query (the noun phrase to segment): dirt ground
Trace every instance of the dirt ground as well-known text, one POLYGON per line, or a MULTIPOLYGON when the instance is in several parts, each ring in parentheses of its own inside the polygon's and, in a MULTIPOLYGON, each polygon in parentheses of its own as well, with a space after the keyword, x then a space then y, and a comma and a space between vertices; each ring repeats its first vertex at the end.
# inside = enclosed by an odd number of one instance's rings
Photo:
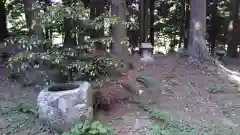
MULTIPOLYGON (((164 110, 168 111, 172 119, 191 125, 200 131, 216 130, 215 135, 230 135, 230 131, 240 131, 240 73, 237 72, 240 70, 240 65, 230 65, 217 67, 213 64, 209 62, 204 62, 202 63, 196 60, 178 56, 179 55, 169 55, 167 56, 160 56, 152 63, 144 64, 140 62, 136 62, 138 66, 133 71, 129 71, 126 76, 123 76, 113 81, 108 82, 101 90, 104 92, 114 96, 123 97, 130 95, 122 86, 121 83, 130 83, 135 85, 140 94, 136 99, 146 102, 156 102, 151 106, 155 109, 164 110), (152 82, 151 86, 147 88, 135 81, 137 76, 147 76, 152 82)), ((4 69, 1 69, 1 74, 0 113, 0 134, 21 135, 48 135, 53 134, 37 121, 32 109, 21 109, 26 107, 19 106, 19 103, 22 103, 34 106, 36 102, 36 98, 39 91, 33 88, 22 88, 16 83, 10 83, 4 74, 4 69)), ((117 135, 151 135, 150 129, 154 121, 150 119, 148 113, 137 107, 137 105, 128 103, 116 103, 113 107, 110 112, 98 113, 97 118, 106 124, 111 125, 117 135)))

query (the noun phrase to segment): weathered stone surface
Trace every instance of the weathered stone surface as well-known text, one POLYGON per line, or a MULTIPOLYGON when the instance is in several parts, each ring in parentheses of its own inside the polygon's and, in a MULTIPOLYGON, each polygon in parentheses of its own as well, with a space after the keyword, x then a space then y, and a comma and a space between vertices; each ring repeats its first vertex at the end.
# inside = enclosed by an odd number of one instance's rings
POLYGON ((92 119, 93 115, 92 108, 92 90, 89 82, 75 82, 75 83, 65 84, 61 84, 53 85, 42 90, 39 94, 37 101, 39 108, 39 119, 50 126, 52 128, 58 131, 59 132, 63 132, 67 131, 75 124, 81 120, 88 118, 92 119), (58 91, 55 90, 60 90, 58 91))
POLYGON ((152 51, 153 49, 153 45, 152 47, 151 43, 143 43, 141 44, 141 48, 142 56, 141 61, 145 63, 152 62, 154 61, 154 57, 153 59, 152 54, 153 53, 152 51))

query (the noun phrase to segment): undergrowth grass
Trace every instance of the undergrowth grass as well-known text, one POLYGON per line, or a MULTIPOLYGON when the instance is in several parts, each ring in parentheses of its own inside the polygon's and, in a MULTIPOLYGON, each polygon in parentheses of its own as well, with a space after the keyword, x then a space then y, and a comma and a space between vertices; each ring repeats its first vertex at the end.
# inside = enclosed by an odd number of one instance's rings
POLYGON ((194 128, 187 124, 177 121, 172 121, 170 115, 167 111, 161 111, 157 110, 159 111, 152 111, 150 114, 151 117, 157 121, 150 127, 151 135, 240 135, 240 133, 234 132, 230 130, 232 129, 226 129, 220 128, 219 130, 213 129, 209 129, 206 131, 201 131, 194 128))

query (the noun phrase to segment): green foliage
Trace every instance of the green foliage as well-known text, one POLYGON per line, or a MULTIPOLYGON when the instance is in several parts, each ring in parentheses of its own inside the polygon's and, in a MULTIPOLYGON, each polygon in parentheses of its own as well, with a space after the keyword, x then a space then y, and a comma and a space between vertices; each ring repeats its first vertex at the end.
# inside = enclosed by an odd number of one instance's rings
POLYGON ((152 125, 151 130, 151 134, 154 135, 199 135, 197 131, 193 128, 188 125, 175 121, 172 121, 171 122, 169 113, 166 111, 152 111, 150 114, 153 118, 161 121, 161 123, 160 124, 156 124, 152 125))
POLYGON ((164 122, 166 122, 170 120, 170 116, 168 112, 166 111, 161 110, 163 111, 157 111, 155 110, 151 112, 150 115, 152 118, 163 121, 164 122))
POLYGON ((140 76, 136 78, 136 82, 137 81, 141 83, 146 87, 149 88, 153 83, 153 79, 151 77, 147 76, 140 76))
POLYGON ((6 0, 7 13, 8 23, 8 31, 12 34, 14 35, 19 34, 26 34, 27 32, 27 28, 24 14, 23 14, 24 12, 23 5, 21 1, 11 0, 6 0))
MULTIPOLYGON (((89 80, 91 81, 103 76, 108 76, 116 73, 120 70, 121 62, 114 58, 105 54, 105 52, 97 55, 95 52, 97 45, 101 44, 105 50, 110 44, 112 40, 110 33, 101 34, 95 35, 96 32, 106 26, 110 27, 112 25, 119 22, 118 18, 109 16, 107 12, 96 18, 90 19, 90 9, 84 7, 83 3, 81 1, 74 3, 70 6, 66 6, 60 3, 53 4, 49 6, 42 2, 38 7, 42 7, 38 15, 39 22, 46 35, 47 28, 51 28, 53 35, 52 39, 44 39, 44 41, 39 41, 35 34, 31 36, 21 34, 21 35, 12 37, 6 40, 6 43, 13 43, 19 45, 24 51, 16 54, 9 59, 8 68, 15 73, 23 73, 30 69, 37 69, 43 71, 47 83, 58 82, 65 82, 75 80, 89 80), (70 26, 71 24, 71 34, 77 36, 77 42, 72 46, 58 39, 64 33, 63 28, 63 23, 68 19, 72 20, 70 26)), ((13 16, 9 21, 14 25, 18 23, 13 16)), ((17 29, 21 31, 21 28, 17 29)), ((33 24, 33 26, 37 24, 33 24)))
POLYGON ((91 122, 87 120, 88 121, 86 121, 82 123, 77 124, 69 131, 71 132, 64 133, 61 135, 113 135, 113 132, 112 131, 108 129, 98 121, 91 122))
POLYGON ((236 132, 233 132, 231 128, 217 127, 209 127, 198 130, 194 128, 189 125, 178 121, 174 121, 170 120, 170 116, 168 112, 166 111, 161 111, 153 110, 155 111, 150 111, 150 116, 155 119, 158 120, 160 120, 160 122, 157 122, 151 126, 150 130, 152 135, 236 135, 240 134, 236 132))
POLYGON ((156 45, 160 46, 164 46, 166 47, 171 45, 169 44, 174 44, 174 46, 178 44, 180 33, 180 29, 182 25, 182 20, 183 16, 181 14, 181 9, 182 5, 181 5, 180 1, 166 0, 158 0, 155 5, 156 7, 157 14, 156 18, 155 27, 157 35, 156 41, 155 40, 156 45))
POLYGON ((171 121, 161 124, 155 124, 151 126, 151 134, 154 135, 238 135, 240 134, 236 132, 232 132, 232 131, 233 130, 229 129, 222 130, 219 132, 214 129, 210 129, 206 131, 200 131, 194 128, 187 124, 182 123, 177 121, 171 121))
POLYGON ((121 64, 118 60, 114 58, 109 58, 101 57, 97 59, 95 59, 91 61, 87 64, 86 64, 84 68, 82 68, 81 72, 85 74, 83 75, 86 76, 91 80, 95 80, 96 78, 100 78, 102 76, 108 76, 118 74, 118 71, 119 73, 121 69, 120 68, 121 64))
POLYGON ((4 115, 9 115, 9 114, 14 112, 15 113, 21 113, 30 114, 36 116, 38 115, 37 110, 37 106, 32 104, 26 103, 18 103, 20 104, 15 104, 6 106, 2 105, 2 107, 0 109, 1 114, 4 115))
POLYGON ((213 84, 209 86, 208 85, 207 91, 210 93, 217 93, 219 90, 220 89, 224 87, 223 85, 219 84, 213 84))
POLYGON ((2 124, 1 134, 16 134, 19 132, 21 132, 27 129, 30 129, 35 126, 34 133, 39 132, 44 132, 44 127, 38 123, 37 118, 37 106, 30 103, 26 103, 23 101, 18 101, 22 103, 17 103, 9 101, 5 101, 0 103, 0 115, 1 119, 3 126, 2 124), (40 129, 42 128, 43 130, 40 129))
POLYGON ((201 133, 200 134, 193 128, 192 128, 188 125, 182 124, 178 122, 168 122, 170 123, 166 123, 161 125, 153 125, 151 128, 152 135, 207 135, 203 133, 201 133))

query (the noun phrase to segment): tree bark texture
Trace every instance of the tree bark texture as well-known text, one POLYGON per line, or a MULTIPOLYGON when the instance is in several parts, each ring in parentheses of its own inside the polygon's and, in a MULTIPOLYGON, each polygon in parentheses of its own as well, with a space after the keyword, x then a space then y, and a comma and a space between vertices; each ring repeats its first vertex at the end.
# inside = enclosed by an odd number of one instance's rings
POLYGON ((125 0, 112 0, 112 14, 113 16, 117 16, 120 20, 120 23, 116 23, 113 27, 113 42, 112 53, 116 55, 118 57, 124 61, 126 61, 129 55, 128 50, 128 46, 125 44, 121 43, 123 39, 127 36, 127 33, 125 25, 123 23, 127 22, 126 21, 126 5, 125 0))
POLYGON ((239 19, 239 14, 238 16, 239 11, 239 7, 240 1, 238 0, 231 0, 231 7, 229 24, 228 31, 228 42, 227 55, 234 58, 235 57, 239 56, 238 55, 237 49, 238 45, 237 41, 239 37, 238 36, 237 34, 236 36, 236 31, 238 26, 237 26, 239 19))
POLYGON ((205 37, 206 31, 206 1, 204 0, 191 0, 190 6, 191 4, 190 28, 190 35, 188 43, 188 48, 187 52, 189 56, 192 56, 197 58, 206 59, 209 57, 208 51, 206 45, 205 37))
POLYGON ((4 39, 8 36, 7 23, 6 17, 6 13, 5 2, 4 4, 3 0, 1 0, 0 3, 0 21, 1 19, 0 28, 1 32, 0 37, 0 41, 4 41, 4 39))
POLYGON ((36 46, 32 48, 36 50, 34 51, 41 49, 42 52, 44 49, 43 43, 42 45, 41 43, 43 42, 44 38, 43 28, 40 23, 40 20, 38 18, 38 14, 40 10, 40 9, 34 6, 37 4, 38 0, 23 0, 25 14, 27 25, 29 29, 29 36, 33 36, 32 35, 36 36, 36 39, 33 40, 37 40, 41 42, 40 45, 42 46, 36 46))

